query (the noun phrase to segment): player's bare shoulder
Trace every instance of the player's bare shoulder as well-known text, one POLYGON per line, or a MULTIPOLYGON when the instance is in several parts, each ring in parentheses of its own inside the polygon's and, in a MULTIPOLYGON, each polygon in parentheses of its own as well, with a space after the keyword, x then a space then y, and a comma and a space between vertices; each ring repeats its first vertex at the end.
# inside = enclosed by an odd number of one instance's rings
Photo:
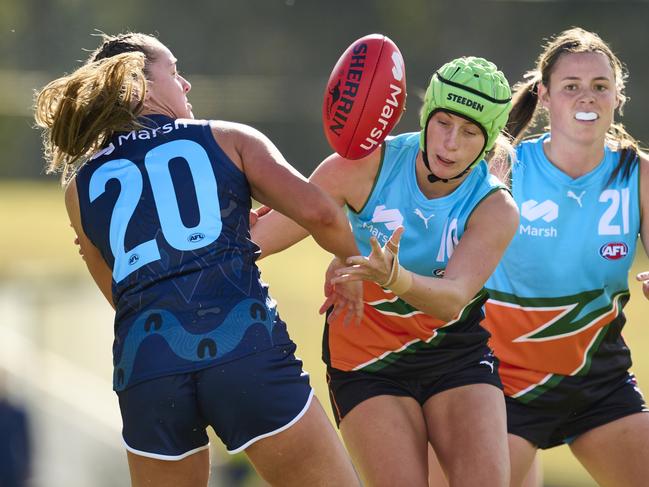
POLYGON ((335 153, 326 158, 314 172, 310 180, 322 187, 339 201, 357 209, 363 206, 372 188, 377 177, 383 155, 383 149, 379 148, 363 158, 352 160, 335 153))
POLYGON ((254 135, 256 131, 251 127, 247 125, 239 123, 221 120, 210 120, 210 127, 213 135, 217 143, 226 154, 240 170, 243 166, 241 155, 241 148, 247 139, 254 135))

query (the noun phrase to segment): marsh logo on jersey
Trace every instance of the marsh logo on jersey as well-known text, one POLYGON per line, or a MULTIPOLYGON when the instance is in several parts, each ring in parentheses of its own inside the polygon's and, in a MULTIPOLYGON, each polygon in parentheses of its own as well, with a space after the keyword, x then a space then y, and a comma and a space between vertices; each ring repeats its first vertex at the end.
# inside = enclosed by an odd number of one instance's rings
POLYGON ((372 222, 377 223, 384 223, 387 229, 393 231, 403 224, 403 217, 398 209, 386 209, 385 205, 380 205, 375 208, 372 217, 372 222))
MULTIPOLYGON (((535 200, 531 199, 524 202, 521 206, 521 216, 531 222, 539 220, 549 223, 557 219, 559 215, 559 207, 553 200, 546 200, 540 203, 535 200)), ((553 226, 536 226, 529 224, 525 224, 521 223, 519 227, 519 233, 525 235, 536 237, 548 237, 552 238, 557 237, 558 233, 557 229, 553 226)))
POLYGON ((628 254, 628 247, 626 243, 622 242, 614 242, 605 244, 600 248, 599 252, 602 257, 608 260, 616 260, 620 259, 624 257, 628 254))
POLYGON ((378 205, 375 208, 370 222, 361 222, 360 227, 366 230, 379 241, 380 245, 385 245, 392 234, 384 232, 382 226, 392 232, 402 225, 403 221, 403 217, 398 209, 387 209, 385 205, 378 205))
POLYGON ((540 203, 534 200, 526 200, 521 207, 521 215, 529 221, 534 221, 540 218, 548 223, 558 218, 559 206, 551 200, 546 200, 540 203))

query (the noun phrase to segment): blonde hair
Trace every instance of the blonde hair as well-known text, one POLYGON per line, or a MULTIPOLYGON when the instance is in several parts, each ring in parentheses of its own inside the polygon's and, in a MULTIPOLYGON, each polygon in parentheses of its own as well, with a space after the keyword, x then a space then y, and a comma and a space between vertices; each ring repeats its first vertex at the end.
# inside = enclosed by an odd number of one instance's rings
POLYGON ((104 43, 92 53, 85 64, 72 73, 54 80, 37 93, 35 105, 35 124, 43 130, 42 138, 47 173, 61 173, 64 182, 94 153, 103 147, 115 132, 128 131, 141 127, 138 118, 143 109, 147 91, 146 80, 147 65, 152 59, 151 43, 160 41, 146 34, 128 33, 115 36, 102 35, 104 43))
POLYGON ((511 190, 511 167, 516 161, 516 152, 509 135, 505 133, 501 133, 497 138, 494 148, 488 154, 486 160, 487 160, 490 172, 496 176, 511 190))

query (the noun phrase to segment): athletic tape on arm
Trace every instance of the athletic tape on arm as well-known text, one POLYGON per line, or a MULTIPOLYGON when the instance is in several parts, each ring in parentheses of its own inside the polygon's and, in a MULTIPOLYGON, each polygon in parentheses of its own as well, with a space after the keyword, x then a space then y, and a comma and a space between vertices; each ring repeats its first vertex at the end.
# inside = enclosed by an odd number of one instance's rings
POLYGON ((412 287, 412 273, 404 268, 399 263, 398 254, 399 246, 390 246, 391 242, 388 242, 384 248, 384 252, 390 252, 393 256, 391 271, 386 282, 380 285, 398 295, 406 293, 412 287), (391 248, 396 247, 396 249, 391 248))

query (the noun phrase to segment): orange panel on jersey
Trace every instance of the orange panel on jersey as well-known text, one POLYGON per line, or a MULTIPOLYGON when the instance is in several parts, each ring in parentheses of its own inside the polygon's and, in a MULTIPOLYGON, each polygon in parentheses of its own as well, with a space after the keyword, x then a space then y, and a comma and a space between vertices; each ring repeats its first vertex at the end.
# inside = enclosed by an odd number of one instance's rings
POLYGON ((617 306, 590 322, 588 326, 571 334, 552 336, 541 339, 521 338, 541 329, 564 312, 565 308, 549 309, 536 309, 510 306, 488 300, 486 317, 482 325, 492 333, 490 345, 502 363, 533 371, 544 376, 548 374, 572 375, 582 368, 586 361, 586 356, 598 332, 618 315, 617 306))
POLYGON ((339 370, 351 370, 376 359, 387 353, 399 351, 412 342, 429 340, 436 335, 435 329, 445 325, 442 320, 436 319, 419 311, 407 311, 402 301, 396 302, 394 294, 383 289, 375 283, 364 282, 364 317, 360 325, 345 325, 341 316, 329 324, 329 342, 331 365, 339 370))

